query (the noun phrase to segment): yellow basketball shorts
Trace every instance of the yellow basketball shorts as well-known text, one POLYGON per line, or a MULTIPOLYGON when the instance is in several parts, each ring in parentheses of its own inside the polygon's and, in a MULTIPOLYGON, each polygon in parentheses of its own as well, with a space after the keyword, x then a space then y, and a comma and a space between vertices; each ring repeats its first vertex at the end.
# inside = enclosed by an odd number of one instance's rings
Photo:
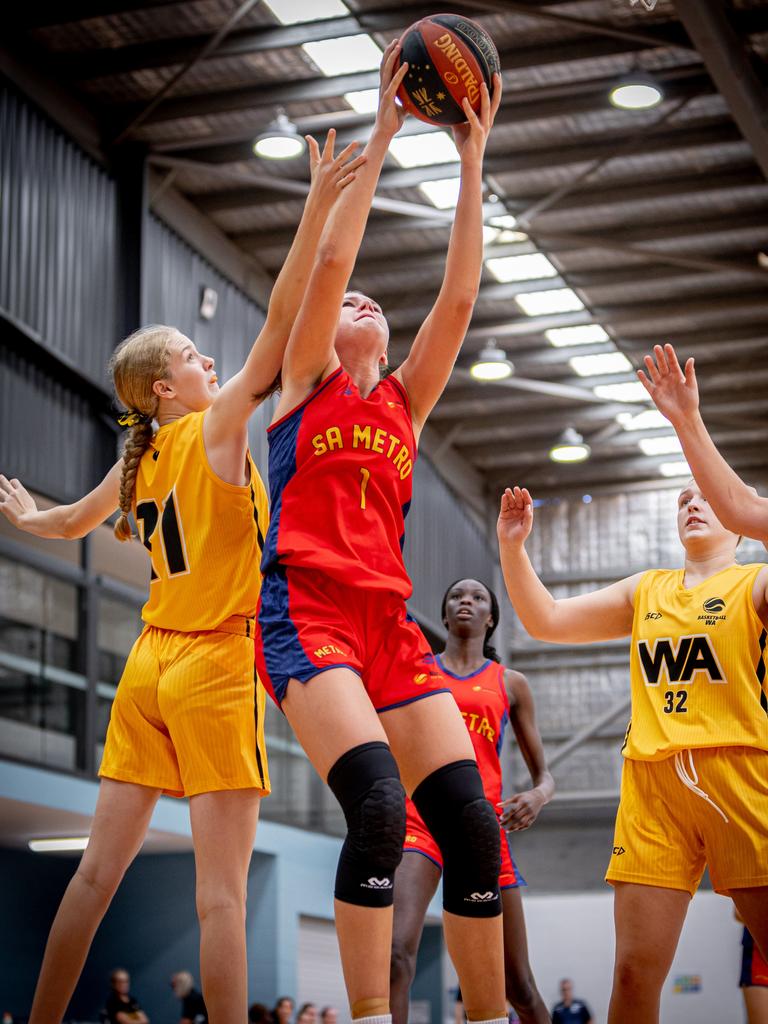
POLYGON ((240 624, 228 620, 216 631, 182 633, 146 625, 130 652, 112 707, 100 776, 161 789, 168 794, 181 797, 222 790, 256 788, 266 795, 270 790, 264 734, 265 691, 255 675, 253 629, 246 636, 240 624))
POLYGON ((620 804, 616 822, 613 850, 606 878, 609 883, 630 882, 696 892, 706 864, 715 890, 726 895, 731 889, 768 886, 768 752, 743 746, 685 750, 657 762, 624 759, 620 804))

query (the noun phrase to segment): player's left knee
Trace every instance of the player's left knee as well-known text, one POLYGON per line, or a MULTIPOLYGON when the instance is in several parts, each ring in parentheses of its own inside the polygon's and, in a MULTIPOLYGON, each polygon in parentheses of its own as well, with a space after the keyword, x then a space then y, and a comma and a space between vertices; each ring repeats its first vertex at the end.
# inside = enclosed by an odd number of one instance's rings
POLYGON ((443 882, 443 906, 449 913, 469 917, 492 917, 502 913, 498 878, 500 870, 500 833, 496 813, 484 794, 481 778, 475 761, 464 760, 445 765, 428 776, 414 791, 413 801, 440 848, 444 863, 443 882))

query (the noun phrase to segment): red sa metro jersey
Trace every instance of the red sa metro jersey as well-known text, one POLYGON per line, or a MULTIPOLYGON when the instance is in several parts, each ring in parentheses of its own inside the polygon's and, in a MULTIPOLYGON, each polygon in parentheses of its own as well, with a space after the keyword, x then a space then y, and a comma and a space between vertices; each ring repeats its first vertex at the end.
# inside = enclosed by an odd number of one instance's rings
POLYGON ((265 575, 281 566, 314 568, 349 586, 391 591, 407 599, 413 590, 403 560, 404 522, 412 496, 412 477, 416 448, 407 393, 396 377, 388 376, 364 399, 344 368, 340 367, 318 385, 303 402, 269 428, 269 473, 272 516, 261 567, 265 575))

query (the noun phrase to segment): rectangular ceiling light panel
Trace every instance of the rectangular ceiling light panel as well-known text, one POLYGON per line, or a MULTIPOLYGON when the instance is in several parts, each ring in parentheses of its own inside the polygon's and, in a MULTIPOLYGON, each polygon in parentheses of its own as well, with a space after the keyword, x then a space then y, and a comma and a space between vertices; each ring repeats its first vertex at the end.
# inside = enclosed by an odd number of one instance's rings
POLYGON ((349 15, 349 9, 339 0, 263 0, 264 4, 269 8, 281 24, 293 24, 349 15))
POLYGON ((382 52, 372 38, 366 34, 356 35, 302 44, 302 48, 326 77, 378 69, 382 56, 382 52))

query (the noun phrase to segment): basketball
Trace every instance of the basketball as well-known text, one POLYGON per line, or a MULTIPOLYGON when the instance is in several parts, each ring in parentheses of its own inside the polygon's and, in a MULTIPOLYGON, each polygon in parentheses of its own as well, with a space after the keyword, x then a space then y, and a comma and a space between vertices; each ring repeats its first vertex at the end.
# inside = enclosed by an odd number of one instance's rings
POLYGON ((402 36, 400 60, 409 64, 409 70, 398 92, 398 98, 408 112, 423 121, 437 125, 452 125, 467 121, 461 101, 467 96, 475 112, 480 109, 480 90, 483 80, 492 91, 492 75, 500 70, 499 56, 493 41, 481 26, 464 17, 448 14, 439 14, 424 18, 412 25, 402 36))

